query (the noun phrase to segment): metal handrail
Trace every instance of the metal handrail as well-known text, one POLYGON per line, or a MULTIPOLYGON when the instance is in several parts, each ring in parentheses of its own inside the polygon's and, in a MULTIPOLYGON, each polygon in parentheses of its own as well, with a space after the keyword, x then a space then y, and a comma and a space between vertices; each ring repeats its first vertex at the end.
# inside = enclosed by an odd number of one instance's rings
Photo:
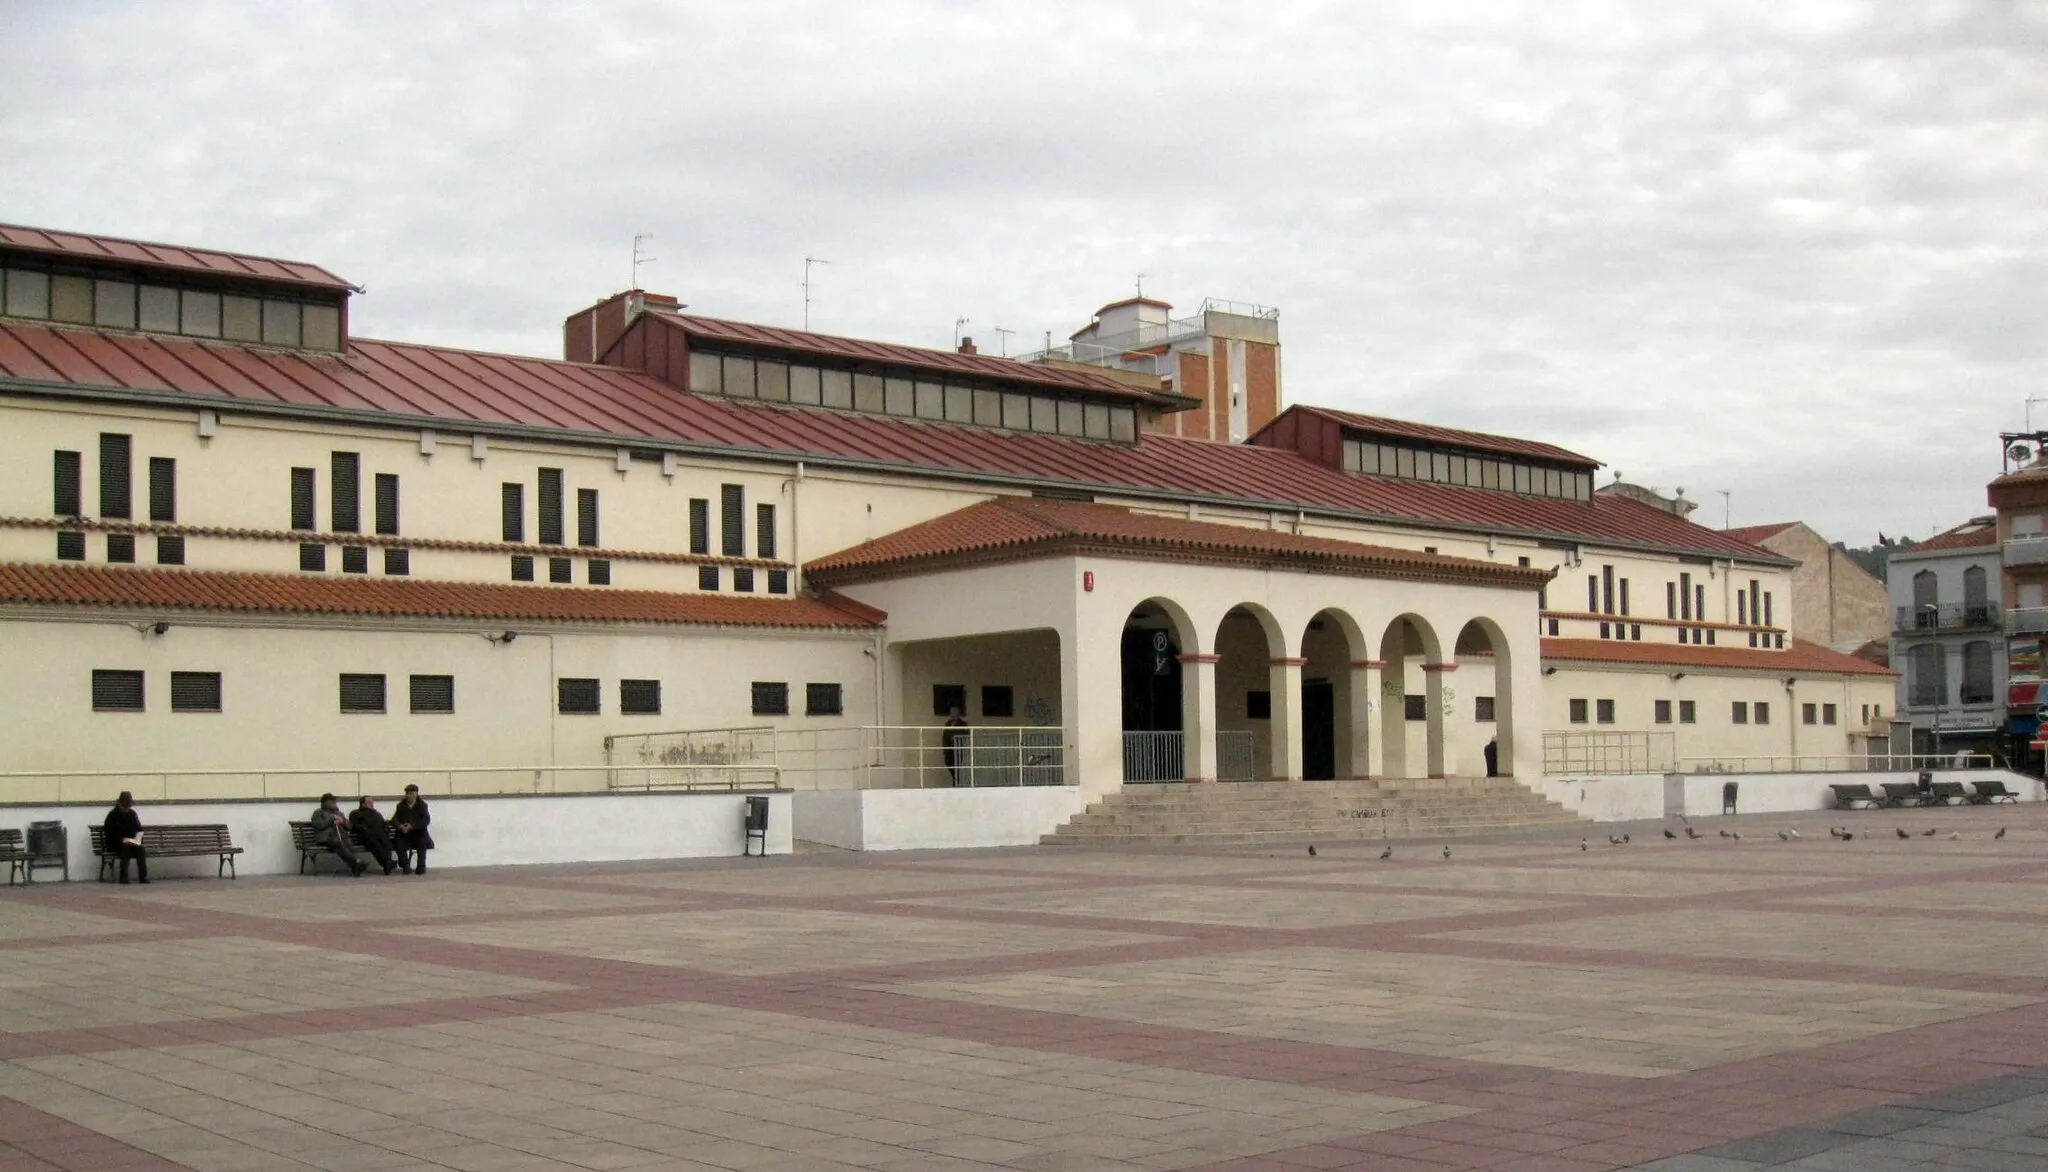
POLYGON ((428 797, 586 793, 610 790, 732 790, 781 788, 773 762, 737 770, 727 766, 670 766, 546 765, 250 769, 34 770, 0 773, 0 802, 19 804, 61 804, 112 799, 119 791, 128 790, 140 801, 313 799, 325 792, 347 792, 346 797, 399 792, 405 783, 415 784, 428 797), (561 780, 580 775, 587 784, 563 785, 561 780), (494 784, 464 785, 465 780, 497 779, 494 784), (40 780, 47 788, 39 795, 32 787, 40 780))
POLYGON ((1925 769, 1955 770, 1997 768, 1997 761, 1991 753, 1957 752, 1937 754, 1842 754, 1820 755, 1763 755, 1679 758, 1676 772, 1691 773, 1863 772, 1915 772, 1925 769))
POLYGON ((813 728, 736 727, 622 735, 607 738, 607 756, 614 766, 633 764, 665 771, 671 764, 745 772, 770 768, 783 788, 812 790, 1063 785, 1070 752, 1063 726, 860 725, 813 728))

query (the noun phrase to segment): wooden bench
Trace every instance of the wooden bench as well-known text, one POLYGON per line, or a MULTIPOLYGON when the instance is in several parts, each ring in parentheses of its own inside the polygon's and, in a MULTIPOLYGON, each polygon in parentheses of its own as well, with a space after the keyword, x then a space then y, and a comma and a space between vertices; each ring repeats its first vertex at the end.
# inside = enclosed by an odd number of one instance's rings
POLYGON ((1964 784, 1960 782, 1933 782, 1927 795, 1926 805, 1960 805, 1969 801, 1969 795, 1964 784))
POLYGON ((1900 783, 1879 783, 1884 792, 1883 806, 1890 808, 1897 808, 1909 806, 1918 806, 1926 804, 1927 797, 1913 781, 1900 783))
MULTIPOLYGON (((300 852, 299 874, 303 874, 323 856, 330 857, 340 860, 341 856, 329 846, 315 840, 313 824, 309 821, 288 821, 294 847, 300 852)), ((349 841, 366 865, 370 857, 368 848, 352 828, 343 827, 349 841)))
MULTIPOLYGON (((245 849, 232 844, 228 827, 224 824, 144 826, 140 838, 147 859, 178 857, 217 857, 217 877, 235 878, 235 857, 245 849)), ((119 853, 107 843, 105 828, 101 825, 89 827, 90 849, 99 860, 99 879, 103 882, 111 881, 119 872, 119 853)))
POLYGON ((1868 808, 1878 808, 1884 804, 1884 799, 1872 791, 1867 784, 1833 784, 1829 787, 1833 792, 1835 808, 1854 809, 1860 804, 1868 808))
POLYGON ((27 883, 29 856, 22 831, 17 829, 0 829, 0 860, 9 864, 8 885, 14 885, 18 876, 27 883))
POLYGON ((2018 795, 2008 789, 2001 780, 1971 782, 1975 792, 1966 799, 1972 804, 1984 805, 1999 802, 2018 803, 2018 795))

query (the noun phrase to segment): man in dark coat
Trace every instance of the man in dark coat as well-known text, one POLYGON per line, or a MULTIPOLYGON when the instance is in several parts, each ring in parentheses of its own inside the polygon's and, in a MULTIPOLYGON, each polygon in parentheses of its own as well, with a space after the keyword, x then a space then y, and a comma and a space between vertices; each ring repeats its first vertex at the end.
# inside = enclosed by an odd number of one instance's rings
POLYGON ((118 881, 121 885, 129 883, 129 861, 133 860, 139 881, 143 884, 149 884, 145 852, 141 843, 142 826, 129 791, 122 791, 103 822, 106 849, 114 851, 119 861, 118 881))
POLYGON ((390 875, 396 867, 390 830, 385 818, 375 807, 372 796, 362 795, 358 808, 349 814, 349 824, 355 835, 382 868, 384 875, 390 875))
POLYGON ((409 875, 423 875, 427 872, 426 852, 435 846, 428 829, 432 818, 427 804, 420 796, 417 784, 408 784, 390 819, 392 837, 401 871, 409 875))
POLYGON ((314 812, 310 820, 313 828, 315 842, 330 849, 346 863, 354 876, 359 877, 366 872, 367 866, 356 853, 348 832, 349 825, 346 817, 339 809, 335 795, 328 793, 323 795, 320 805, 314 812))
POLYGON ((1498 748, 1497 739, 1492 739, 1486 744, 1483 751, 1483 755, 1487 777, 1492 777, 1498 776, 1498 748))

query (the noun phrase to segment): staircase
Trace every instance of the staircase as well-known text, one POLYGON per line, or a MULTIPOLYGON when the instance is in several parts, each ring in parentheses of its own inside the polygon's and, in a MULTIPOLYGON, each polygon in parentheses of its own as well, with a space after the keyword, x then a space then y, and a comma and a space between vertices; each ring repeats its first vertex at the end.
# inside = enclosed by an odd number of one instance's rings
POLYGON ((1093 804, 1040 841, 1047 845, 1244 845, 1278 841, 1436 838, 1585 827, 1591 822, 1510 778, 1456 778, 1368 781, 1280 781, 1131 784, 1093 804))

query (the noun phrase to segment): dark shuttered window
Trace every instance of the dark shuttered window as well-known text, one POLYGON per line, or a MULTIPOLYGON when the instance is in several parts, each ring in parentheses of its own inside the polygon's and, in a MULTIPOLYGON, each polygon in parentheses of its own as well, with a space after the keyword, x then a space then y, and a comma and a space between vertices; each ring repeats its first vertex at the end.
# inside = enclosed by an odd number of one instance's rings
POLYGON ((511 543, 524 543, 523 485, 518 483, 503 483, 501 489, 502 525, 502 540, 511 543))
POLYGON ((59 560, 81 561, 85 559, 86 547, 85 534, 81 532, 58 532, 57 537, 57 556, 59 560))
POLYGON ((300 570, 312 572, 324 572, 326 565, 326 547, 321 544, 303 542, 300 546, 300 570))
POLYGON ((563 678, 558 680, 558 712, 565 714, 601 714, 601 693, 600 680, 593 678, 563 678))
POLYGON ((360 455, 352 452, 333 452, 331 456, 331 529, 336 532, 359 532, 361 527, 360 506, 360 455))
POLYGON ((161 535, 156 538, 156 562, 161 565, 185 565, 185 537, 176 535, 161 535))
POLYGON ((689 551, 694 554, 710 554, 709 526, 709 501, 704 498, 692 498, 689 502, 689 551))
POLYGON ((699 589, 703 591, 714 592, 720 588, 720 571, 718 566, 705 565, 699 567, 698 574, 699 589))
POLYGON ((316 510, 316 469, 297 466, 291 470, 291 529, 308 531, 317 529, 316 510))
POLYGON ((767 572, 767 591, 772 594, 789 594, 789 576, 786 570, 775 569, 767 572))
POLYGON ((175 671, 170 674, 172 712, 222 712, 222 678, 219 672, 175 671))
POLYGON ((539 472, 538 503, 538 540, 540 544, 559 545, 564 543, 563 490, 563 474, 560 469, 541 468, 539 472))
POLYGON ((839 683, 811 683, 806 685, 806 716, 837 716, 843 714, 842 688, 839 683))
POLYGON ((383 551, 383 573, 392 576, 409 576, 409 550, 402 548, 388 548, 383 551))
POLYGON ((611 565, 609 560, 592 558, 587 562, 587 578, 590 585, 606 586, 611 584, 611 565))
POLYGON ((342 572, 349 574, 368 574, 368 548, 357 546, 343 546, 342 551, 342 572))
POLYGON ((599 495, 596 489, 578 489, 577 494, 577 545, 594 547, 599 545, 599 495))
POLYGON ((775 520, 775 506, 770 504, 758 504, 756 508, 757 557, 764 559, 772 559, 776 557, 777 538, 775 520))
POLYGON ((104 518, 127 519, 132 518, 131 451, 131 437, 125 434, 102 433, 99 438, 100 482, 99 515, 104 518))
POLYGON ((56 451, 54 455, 53 513, 61 517, 83 516, 81 478, 81 453, 74 451, 56 451))
POLYGON ((454 678, 450 675, 412 675, 409 680, 410 694, 410 711, 414 713, 450 713, 454 712, 454 678))
POLYGON ((565 557, 550 557, 547 562, 550 583, 568 584, 573 582, 573 570, 572 559, 565 557))
POLYGON ((92 706, 95 711, 145 711, 144 672, 137 670, 105 670, 97 669, 92 671, 91 680, 92 706))
POLYGON ((750 593, 754 591, 755 585, 755 573, 753 569, 748 567, 734 567, 732 571, 733 583, 733 591, 743 593, 750 593))
POLYGON ((149 485, 149 520, 153 522, 176 523, 176 462, 173 458, 151 457, 148 465, 149 485))
POLYGON ((399 477, 394 474, 376 474, 374 481, 375 532, 382 535, 397 535, 400 531, 399 496, 399 477))
POLYGON ((783 682, 753 682, 751 686, 753 715, 764 715, 785 716, 789 714, 789 685, 783 682))
POLYGON ((135 559, 135 535, 126 533, 107 534, 107 551, 106 560, 111 563, 133 563, 135 559))
POLYGON ((382 713, 386 711, 386 677, 382 674, 341 673, 339 677, 339 706, 342 713, 382 713))
POLYGON ((535 580, 535 570, 534 559, 529 555, 514 555, 511 559, 511 574, 512 580, 530 582, 535 580))
POLYGON ((621 679, 620 684, 620 712, 624 715, 659 715, 661 711, 661 684, 659 680, 643 680, 621 679))
POLYGON ((721 486, 721 548, 723 555, 731 557, 745 557, 745 538, 744 486, 728 484, 721 486))

